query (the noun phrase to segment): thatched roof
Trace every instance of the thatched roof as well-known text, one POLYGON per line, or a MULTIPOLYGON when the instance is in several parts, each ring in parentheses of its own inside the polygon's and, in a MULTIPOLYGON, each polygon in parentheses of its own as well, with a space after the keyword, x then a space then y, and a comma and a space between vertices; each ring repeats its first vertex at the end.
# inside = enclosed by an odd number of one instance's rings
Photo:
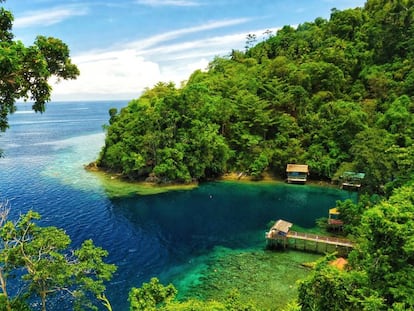
POLYGON ((280 232, 287 233, 289 233, 288 232, 290 228, 293 224, 291 223, 280 219, 273 225, 272 229, 274 229, 280 232))
POLYGON ((344 270, 344 269, 348 262, 347 260, 341 257, 338 258, 330 262, 330 266, 331 265, 339 269, 340 270, 344 270))
POLYGON ((308 173, 309 173, 309 169, 308 165, 298 164, 287 164, 286 172, 290 173, 291 172, 308 173))
POLYGON ((338 209, 336 208, 333 208, 329 209, 329 214, 332 215, 339 215, 340 213, 338 209))
POLYGON ((343 173, 341 177, 344 179, 347 179, 360 180, 364 179, 365 175, 365 173, 355 172, 349 171, 347 171, 343 173))

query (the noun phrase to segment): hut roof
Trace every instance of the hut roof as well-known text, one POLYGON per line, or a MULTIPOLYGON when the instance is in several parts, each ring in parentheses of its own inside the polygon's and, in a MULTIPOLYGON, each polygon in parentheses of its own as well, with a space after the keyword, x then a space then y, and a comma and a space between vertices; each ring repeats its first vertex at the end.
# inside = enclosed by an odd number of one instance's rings
POLYGON ((364 178, 365 177, 365 173, 355 172, 349 171, 347 171, 343 173, 342 178, 349 179, 355 179, 360 180, 364 178))
POLYGON ((288 232, 290 228, 293 224, 291 223, 280 219, 273 225, 272 229, 275 229, 281 232, 288 233, 288 232))
POLYGON ((296 172, 305 173, 309 173, 309 169, 308 165, 298 164, 287 164, 286 172, 296 172))
POLYGON ((340 270, 344 270, 345 266, 347 265, 348 261, 342 257, 340 257, 330 262, 330 266, 331 265, 339 269, 340 270))
POLYGON ((332 215, 339 215, 340 213, 337 208, 332 208, 330 209, 329 210, 329 214, 332 215))

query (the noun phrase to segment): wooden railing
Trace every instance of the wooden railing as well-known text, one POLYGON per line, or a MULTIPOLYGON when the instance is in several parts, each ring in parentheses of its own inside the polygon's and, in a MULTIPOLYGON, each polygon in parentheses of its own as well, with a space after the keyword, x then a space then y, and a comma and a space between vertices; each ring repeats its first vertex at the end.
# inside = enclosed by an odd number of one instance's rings
POLYGON ((312 241, 320 243, 329 244, 339 246, 349 247, 353 247, 353 243, 346 239, 342 238, 323 236, 309 233, 305 233, 293 231, 289 231, 286 237, 289 238, 297 239, 301 240, 312 241))

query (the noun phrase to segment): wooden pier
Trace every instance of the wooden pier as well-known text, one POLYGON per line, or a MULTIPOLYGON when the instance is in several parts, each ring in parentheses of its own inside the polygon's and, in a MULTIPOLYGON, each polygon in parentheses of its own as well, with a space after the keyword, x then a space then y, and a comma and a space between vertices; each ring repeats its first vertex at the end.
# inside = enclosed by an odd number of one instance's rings
POLYGON ((300 248, 298 241, 302 242, 303 249, 311 249, 315 251, 322 251, 319 246, 321 244, 325 246, 323 251, 327 252, 329 247, 330 246, 335 248, 336 251, 339 247, 347 252, 354 247, 353 243, 347 239, 320 235, 308 233, 292 231, 291 232, 290 228, 292 224, 283 220, 278 220, 266 234, 266 238, 269 246, 275 246, 280 245, 284 248, 291 246, 295 248, 300 248))
POLYGON ((353 243, 346 239, 342 238, 324 236, 307 233, 293 231, 289 231, 286 237, 289 238, 302 240, 311 241, 319 243, 328 244, 336 246, 339 246, 353 248, 353 243))

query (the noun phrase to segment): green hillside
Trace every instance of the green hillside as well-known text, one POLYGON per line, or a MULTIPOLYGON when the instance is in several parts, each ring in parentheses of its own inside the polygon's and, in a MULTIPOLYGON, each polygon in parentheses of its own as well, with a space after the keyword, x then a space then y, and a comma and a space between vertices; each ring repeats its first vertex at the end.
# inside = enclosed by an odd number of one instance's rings
POLYGON ((369 0, 364 7, 341 11, 333 9, 329 20, 318 18, 312 22, 306 22, 295 28, 285 26, 275 34, 267 32, 265 40, 258 43, 253 35, 247 36, 246 51, 232 50, 227 57, 218 57, 210 63, 207 71, 195 71, 180 89, 172 83, 159 83, 151 89, 147 89, 139 99, 133 100, 121 112, 112 111, 105 145, 97 162, 99 167, 121 173, 134 180, 151 176, 153 180, 183 182, 217 177, 227 172, 242 172, 259 177, 266 170, 283 177, 286 163, 307 163, 310 167, 312 178, 331 179, 347 169, 365 172, 369 188, 377 189, 391 181, 398 182, 407 172, 406 160, 413 154, 414 96, 414 21, 412 1, 391 1, 369 0))

